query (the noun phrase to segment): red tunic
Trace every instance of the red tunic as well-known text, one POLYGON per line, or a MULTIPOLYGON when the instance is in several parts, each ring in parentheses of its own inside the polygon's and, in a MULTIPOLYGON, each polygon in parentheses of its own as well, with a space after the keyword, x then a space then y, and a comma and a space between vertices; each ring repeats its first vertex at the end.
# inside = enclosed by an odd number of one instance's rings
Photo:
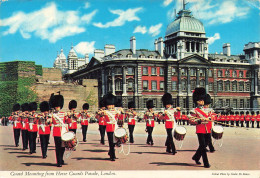
POLYGON ((155 118, 155 114, 154 116, 153 114, 149 116, 149 112, 146 112, 145 116, 144 114, 144 119, 146 122, 146 126, 153 127, 154 127, 154 121, 156 117, 155 118))
POLYGON ((50 133, 50 123, 47 122, 46 119, 42 118, 40 118, 38 122, 39 128, 39 134, 42 135, 49 135, 50 133))
POLYGON ((230 115, 230 119, 231 121, 235 121, 235 116, 234 115, 230 115))
POLYGON ((169 114, 165 114, 160 117, 160 119, 164 119, 165 121, 165 128, 168 129, 172 129, 175 125, 174 126, 175 122, 175 116, 174 118, 175 111, 174 113, 175 109, 171 108, 170 109, 166 109, 168 110, 165 112, 169 114))
POLYGON ((245 121, 250 121, 251 117, 248 113, 245 117, 245 121))
POLYGON ((68 125, 68 128, 71 129, 77 129, 77 122, 78 116, 77 118, 76 113, 74 117, 72 115, 71 117, 67 116, 66 117, 66 121, 68 125))
POLYGON ((27 118, 20 119, 23 121, 21 122, 22 124, 21 130, 28 130, 29 129, 29 125, 28 118, 27 118))
POLYGON ((119 117, 123 117, 124 116, 120 116, 123 114, 118 114, 116 110, 113 109, 111 110, 106 111, 106 116, 105 114, 104 118, 107 124, 106 127, 106 131, 109 132, 114 132, 115 130, 115 126, 116 128, 117 121, 119 117))
POLYGON ((251 121, 255 121, 257 116, 256 115, 252 115, 251 117, 251 121))
POLYGON ((260 121, 260 115, 259 113, 256 117, 256 121, 260 121))
MULTIPOLYGON (((62 125, 58 119, 53 116, 52 115, 53 130, 53 136, 61 137, 62 125)), ((60 119, 64 124, 65 122, 65 113, 63 112, 59 112, 54 114, 59 118, 60 118, 60 119)))
POLYGON ((15 116, 10 116, 9 119, 11 121, 13 121, 13 129, 21 129, 22 128, 21 119, 20 117, 15 117, 17 116, 13 117, 15 116))
POLYGON ((33 114, 33 115, 28 117, 29 126, 28 131, 31 132, 37 132, 38 130, 38 123, 37 114, 33 114))
MULTIPOLYGON (((211 133, 212 123, 210 122, 203 123, 203 121, 201 124, 197 123, 196 128, 196 133, 201 133, 205 134, 207 133, 211 133)), ((203 111, 203 110, 199 108, 195 108, 195 110, 194 108, 195 114, 191 114, 195 117, 200 118, 205 117, 203 118, 207 118, 210 116, 203 111)))
POLYGON ((85 113, 84 115, 81 113, 79 113, 78 117, 81 121, 81 125, 87 125, 90 123, 88 121, 90 117, 91 117, 89 113, 85 113))
POLYGON ((227 116, 226 117, 226 121, 230 121, 230 117, 232 116, 229 115, 227 116))
POLYGON ((128 125, 135 125, 135 120, 136 114, 132 113, 134 115, 131 115, 127 114, 128 120, 128 125))
POLYGON ((98 114, 96 116, 97 121, 98 119, 98 124, 101 125, 106 125, 105 118, 102 114, 102 116, 98 114))
POLYGON ((244 114, 240 115, 240 121, 244 121, 244 115, 242 115, 244 114))
POLYGON ((238 114, 234 116, 236 121, 239 121, 240 117, 238 114))

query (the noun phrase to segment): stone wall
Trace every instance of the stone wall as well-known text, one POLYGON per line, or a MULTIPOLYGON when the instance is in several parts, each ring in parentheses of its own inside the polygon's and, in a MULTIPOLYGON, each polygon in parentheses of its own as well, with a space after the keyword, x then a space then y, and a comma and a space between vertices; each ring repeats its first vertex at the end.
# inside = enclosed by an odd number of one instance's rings
POLYGON ((62 81, 62 74, 61 69, 53 68, 44 68, 42 69, 43 73, 42 71, 42 76, 39 80, 40 82, 53 81, 62 81))

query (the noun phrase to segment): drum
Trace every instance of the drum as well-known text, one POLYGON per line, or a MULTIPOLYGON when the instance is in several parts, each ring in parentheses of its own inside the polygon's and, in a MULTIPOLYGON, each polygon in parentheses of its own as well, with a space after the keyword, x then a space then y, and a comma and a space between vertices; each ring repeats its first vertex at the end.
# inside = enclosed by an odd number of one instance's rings
POLYGON ((124 123, 123 120, 118 120, 117 123, 119 127, 122 127, 124 123))
POLYGON ((222 138, 224 129, 222 126, 215 126, 213 127, 212 128, 212 137, 217 140, 222 138))
POLYGON ((74 132, 69 131, 69 132, 64 133, 61 138, 62 140, 63 141, 64 141, 65 148, 72 149, 76 147, 78 143, 78 142, 77 140, 74 132))
POLYGON ((116 141, 118 142, 125 143, 128 141, 128 136, 126 131, 127 130, 123 128, 119 128, 117 129, 116 129, 114 133, 116 141))
POLYGON ((186 128, 182 126, 177 126, 174 131, 174 138, 179 141, 182 141, 184 138, 186 134, 186 128))

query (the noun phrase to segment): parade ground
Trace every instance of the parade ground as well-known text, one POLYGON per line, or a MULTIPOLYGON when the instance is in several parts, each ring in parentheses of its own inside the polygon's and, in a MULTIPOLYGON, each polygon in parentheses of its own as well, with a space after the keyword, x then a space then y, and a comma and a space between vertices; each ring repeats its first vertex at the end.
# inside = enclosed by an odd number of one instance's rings
POLYGON ((235 174, 240 172, 247 171, 259 174, 260 166, 260 129, 254 128, 238 128, 224 127, 223 140, 213 141, 215 149, 214 153, 207 153, 211 168, 204 168, 202 159, 201 158, 202 165, 198 165, 191 159, 193 155, 198 147, 198 140, 195 131, 195 126, 184 126, 187 130, 181 149, 181 142, 174 140, 177 150, 177 154, 173 155, 166 152, 165 142, 166 138, 166 133, 164 124, 156 124, 153 132, 154 146, 146 145, 147 134, 145 131, 145 123, 137 123, 134 132, 134 143, 130 145, 126 144, 123 145, 124 155, 121 147, 116 147, 116 155, 117 159, 114 162, 109 160, 108 151, 109 147, 106 135, 105 145, 100 145, 100 137, 97 123, 89 124, 87 135, 87 142, 82 141, 81 129, 77 129, 77 138, 79 141, 76 151, 72 151, 69 157, 65 158, 66 154, 68 157, 68 151, 65 152, 64 160, 66 164, 61 167, 56 167, 55 148, 53 136, 51 135, 46 159, 42 159, 40 143, 37 143, 36 154, 29 154, 28 150, 22 151, 22 141, 20 136, 20 147, 14 147, 13 129, 11 125, 7 126, 0 126, 0 132, 1 136, 0 143, 0 166, 1 172, 12 171, 16 173, 20 171, 69 171, 74 170, 78 172, 83 171, 95 174, 95 171, 105 171, 112 175, 113 171, 125 171, 129 172, 136 171, 141 171, 141 173, 147 173, 153 171, 177 171, 215 171, 217 172, 234 171, 235 174), (126 155, 128 151, 130 148, 130 153, 126 155))

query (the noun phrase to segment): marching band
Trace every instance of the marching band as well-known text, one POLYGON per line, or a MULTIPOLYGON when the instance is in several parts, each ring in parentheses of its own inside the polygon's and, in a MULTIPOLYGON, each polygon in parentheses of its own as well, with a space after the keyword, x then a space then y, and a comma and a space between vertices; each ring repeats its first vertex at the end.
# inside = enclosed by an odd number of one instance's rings
POLYGON ((175 155, 177 152, 173 138, 179 141, 183 141, 187 130, 182 126, 177 125, 196 125, 196 133, 198 138, 199 146, 192 158, 196 164, 201 164, 200 160, 201 156, 205 168, 210 168, 206 147, 209 147, 210 152, 216 152, 212 142, 212 137, 216 139, 221 139, 223 134, 213 130, 216 122, 220 127, 225 126, 238 127, 239 125, 244 128, 244 121, 247 128, 251 124, 253 129, 255 124, 259 129, 260 116, 259 111, 250 113, 246 111, 246 115, 231 112, 227 115, 224 113, 216 113, 210 106, 211 102, 211 98, 204 88, 196 88, 193 93, 193 101, 196 107, 190 113, 181 112, 181 107, 173 108, 173 99, 171 93, 165 93, 162 97, 162 103, 164 107, 161 111, 157 112, 153 110, 154 106, 153 100, 148 100, 146 103, 147 110, 142 116, 135 111, 136 108, 133 100, 128 103, 128 109, 124 111, 121 100, 117 100, 115 96, 111 93, 106 94, 99 103, 99 109, 95 114, 89 113, 89 103, 84 103, 80 112, 76 114, 77 101, 73 100, 69 101, 69 112, 65 113, 61 111, 64 104, 64 99, 62 95, 51 95, 49 102, 45 101, 39 103, 40 113, 36 114, 37 108, 37 102, 18 104, 14 104, 12 111, 12 115, 8 118, 13 124, 13 129, 15 145, 17 148, 19 145, 20 132, 22 136, 23 150, 29 149, 30 154, 36 153, 36 142, 37 134, 39 134, 42 156, 44 160, 47 156, 47 152, 51 131, 54 138, 57 168, 65 164, 63 159, 65 150, 75 151, 78 144, 76 135, 79 122, 82 130, 83 142, 87 142, 87 132, 89 123, 91 118, 95 117, 98 121, 100 136, 100 144, 105 145, 105 133, 107 133, 109 147, 108 154, 111 161, 115 161, 116 157, 115 152, 116 147, 120 147, 129 141, 129 145, 134 143, 134 130, 136 122, 141 117, 146 123, 145 131, 148 133, 146 143, 148 145, 154 145, 152 134, 156 121, 164 121, 167 135, 165 144, 166 148, 166 152, 175 155), (129 136, 124 127, 125 120, 128 123, 129 136))

